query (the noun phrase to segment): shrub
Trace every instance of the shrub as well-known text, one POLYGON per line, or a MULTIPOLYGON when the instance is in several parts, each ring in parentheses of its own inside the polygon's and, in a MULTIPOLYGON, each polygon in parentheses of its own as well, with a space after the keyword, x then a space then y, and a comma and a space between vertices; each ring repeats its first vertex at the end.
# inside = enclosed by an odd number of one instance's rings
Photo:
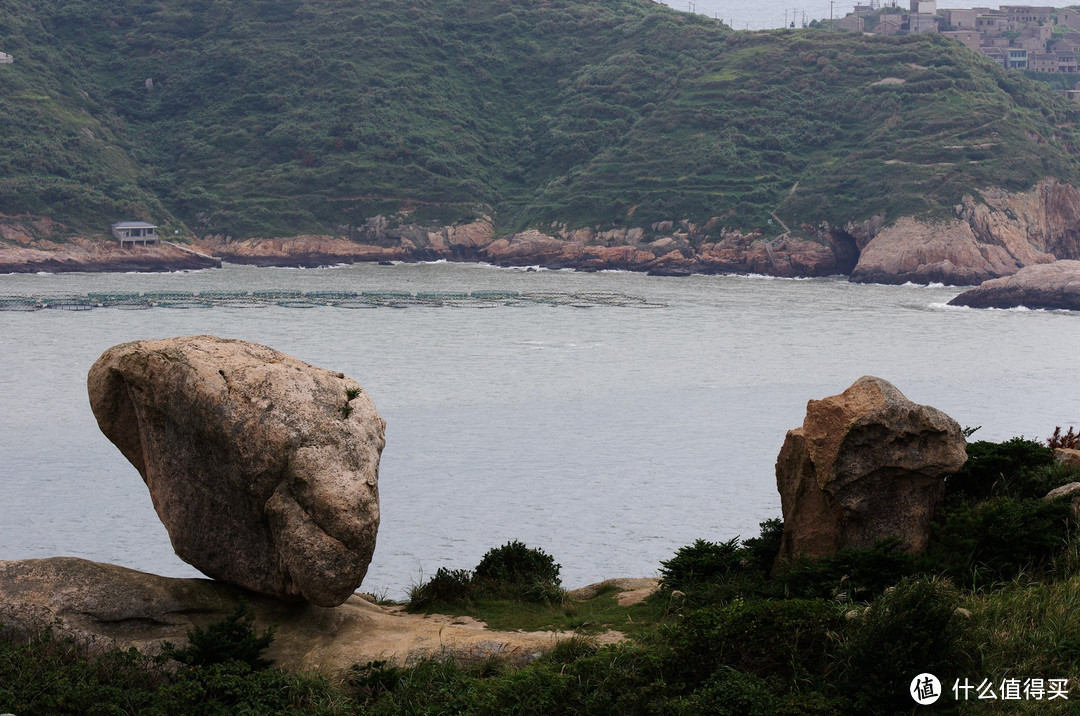
POLYGON ((946 479, 947 493, 969 498, 979 499, 997 495, 1016 497, 1041 497, 1045 492, 1038 494, 1042 483, 1034 473, 1039 468, 1051 465, 1053 461, 1053 451, 1042 443, 1017 437, 1001 443, 977 441, 967 445, 968 460, 960 471, 946 479))
POLYGON ((1000 496, 975 505, 967 502, 947 507, 933 526, 933 533, 926 555, 927 567, 951 573, 955 578, 991 582, 1010 579, 1026 571, 1045 569, 1068 544, 1071 508, 1066 500, 1047 502, 1040 499, 1019 500, 1000 496))
POLYGON ((473 584, 479 594, 488 597, 518 599, 537 602, 561 602, 565 596, 559 576, 561 566, 542 550, 530 548, 520 541, 512 541, 503 546, 491 549, 485 554, 473 572, 473 584))
POLYGON ((784 527, 784 521, 780 518, 772 518, 759 523, 760 531, 759 536, 755 538, 749 538, 743 541, 743 546, 748 554, 748 559, 762 571, 766 573, 770 571, 779 553, 784 527))
POLYGON ((912 699, 907 690, 914 676, 924 672, 933 673, 945 684, 962 675, 967 662, 963 646, 959 593, 949 581, 941 578, 920 576, 902 580, 865 609, 845 630, 840 655, 843 671, 840 681, 857 711, 864 713, 891 713, 910 710, 912 699))
POLYGON ((671 713, 692 716, 704 713, 713 714, 717 716, 771 716, 780 710, 780 698, 772 684, 759 677, 729 668, 723 668, 718 670, 697 689, 687 696, 674 700, 670 707, 671 713))
POLYGON ((896 538, 879 539, 871 548, 844 548, 832 555, 817 559, 797 559, 788 564, 775 578, 777 585, 785 594, 805 598, 838 598, 845 601, 869 600, 903 577, 915 573, 917 566, 917 558, 903 549, 902 542, 896 538))
POLYGON ((822 680, 828 668, 830 651, 840 616, 839 608, 834 604, 821 600, 788 599, 784 600, 736 600, 723 607, 713 606, 688 612, 670 637, 674 648, 672 671, 694 681, 704 680, 723 666, 759 676, 779 676, 788 681, 822 680))
POLYGON ((262 658, 261 654, 273 640, 273 627, 258 635, 254 628, 254 613, 249 603, 241 602, 232 613, 204 629, 197 627, 187 631, 188 645, 178 650, 171 642, 164 642, 161 657, 165 659, 173 659, 189 666, 207 666, 235 661, 241 662, 254 670, 265 669, 272 665, 272 661, 262 658))
POLYGON ((192 666, 173 672, 159 659, 152 659, 133 650, 102 649, 100 643, 55 637, 46 631, 13 642, 0 638, 0 710, 23 714, 78 714, 135 713, 156 716, 179 713, 218 714, 271 714, 284 713, 327 714, 353 712, 342 703, 344 696, 322 677, 310 675, 289 675, 275 669, 253 670, 249 664, 236 659, 204 666, 192 666))
POLYGON ((474 599, 472 576, 468 570, 460 569, 452 570, 441 566, 432 578, 425 583, 411 589, 409 595, 409 609, 414 610, 423 609, 434 604, 459 605, 466 605, 471 603, 474 599))
POLYGON ((738 543, 738 538, 734 538, 726 542, 715 543, 700 539, 696 540, 692 545, 680 548, 670 560, 661 562, 661 580, 663 589, 685 591, 699 585, 717 581, 727 577, 743 568, 743 554, 738 543))

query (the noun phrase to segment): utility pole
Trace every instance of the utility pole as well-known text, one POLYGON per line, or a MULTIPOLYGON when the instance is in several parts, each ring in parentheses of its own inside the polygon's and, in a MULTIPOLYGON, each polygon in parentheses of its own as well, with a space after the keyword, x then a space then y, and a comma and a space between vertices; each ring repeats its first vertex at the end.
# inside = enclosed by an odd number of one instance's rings
POLYGON ((833 10, 834 0, 830 0, 830 15, 829 19, 830 27, 832 26, 833 22, 833 10))

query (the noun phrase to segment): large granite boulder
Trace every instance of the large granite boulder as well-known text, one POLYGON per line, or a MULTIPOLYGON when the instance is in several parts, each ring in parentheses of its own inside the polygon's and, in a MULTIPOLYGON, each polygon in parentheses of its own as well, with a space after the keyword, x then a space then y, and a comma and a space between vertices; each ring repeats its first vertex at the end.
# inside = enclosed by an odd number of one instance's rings
POLYGON ((100 428, 141 474, 178 555, 208 576, 266 595, 330 607, 344 602, 362 582, 374 550, 379 518, 377 476, 386 425, 356 381, 303 362, 265 346, 207 335, 127 343, 107 350, 91 368, 88 379, 90 402, 100 428))
POLYGON ((1026 266, 1013 275, 987 281, 976 287, 962 293, 950 301, 949 305, 979 308, 1004 308, 1025 307, 1033 309, 1057 309, 1080 310, 1080 260, 1060 260, 1052 263, 1026 266))
POLYGON ((966 460, 966 442, 960 426, 942 411, 913 403, 887 381, 871 376, 862 377, 840 395, 809 401, 803 426, 788 432, 775 467, 785 524, 778 564, 797 556, 822 557, 848 546, 869 547, 879 538, 898 537, 910 551, 921 551, 926 545, 932 516, 944 494, 944 477, 959 470, 966 460))

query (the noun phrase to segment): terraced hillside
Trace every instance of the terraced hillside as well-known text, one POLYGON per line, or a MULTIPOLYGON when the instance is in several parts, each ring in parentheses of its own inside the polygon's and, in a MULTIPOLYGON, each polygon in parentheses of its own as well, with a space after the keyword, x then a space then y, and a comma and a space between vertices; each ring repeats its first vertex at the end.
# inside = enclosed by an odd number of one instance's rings
POLYGON ((488 213, 502 232, 532 227, 650 227, 657 221, 689 219, 716 236, 724 227, 772 235, 883 215, 889 222, 901 216, 941 217, 974 188, 1027 189, 1046 176, 1079 183, 1077 110, 1045 87, 1000 69, 956 43, 937 37, 875 38, 816 30, 734 33, 713 21, 644 0, 245 0, 7 0, 0 9, 0 49, 15 56, 14 64, 0 66, 0 214, 51 216, 77 232, 98 232, 117 217, 147 219, 187 232, 245 237, 325 233, 344 234, 371 216, 407 211, 410 221, 445 224, 488 213))

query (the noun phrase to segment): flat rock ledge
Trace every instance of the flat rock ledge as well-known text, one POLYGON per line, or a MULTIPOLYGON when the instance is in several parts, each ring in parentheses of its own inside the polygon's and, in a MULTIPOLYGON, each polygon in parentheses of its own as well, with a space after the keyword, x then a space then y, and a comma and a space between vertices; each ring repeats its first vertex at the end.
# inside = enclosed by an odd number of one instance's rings
POLYGON ((68 557, 0 562, 0 638, 20 638, 49 627, 55 634, 91 640, 103 649, 133 647, 146 654, 159 654, 163 640, 183 645, 188 630, 218 621, 232 612, 243 599, 254 609, 256 629, 275 627, 275 639, 266 654, 280 668, 294 672, 318 672, 333 678, 341 677, 352 665, 382 659, 402 666, 423 658, 445 656, 467 663, 483 661, 493 656, 515 663, 527 663, 570 634, 557 632, 502 632, 486 629, 483 623, 466 617, 408 614, 400 606, 384 606, 357 594, 334 608, 284 602, 212 580, 168 578, 113 565, 68 557))
POLYGON ((1051 309, 1080 310, 1080 260, 1060 260, 1052 263, 1026 266, 1013 275, 986 281, 979 286, 962 293, 950 301, 948 305, 978 308, 995 308, 1004 309, 1022 307, 1033 309, 1051 309))

